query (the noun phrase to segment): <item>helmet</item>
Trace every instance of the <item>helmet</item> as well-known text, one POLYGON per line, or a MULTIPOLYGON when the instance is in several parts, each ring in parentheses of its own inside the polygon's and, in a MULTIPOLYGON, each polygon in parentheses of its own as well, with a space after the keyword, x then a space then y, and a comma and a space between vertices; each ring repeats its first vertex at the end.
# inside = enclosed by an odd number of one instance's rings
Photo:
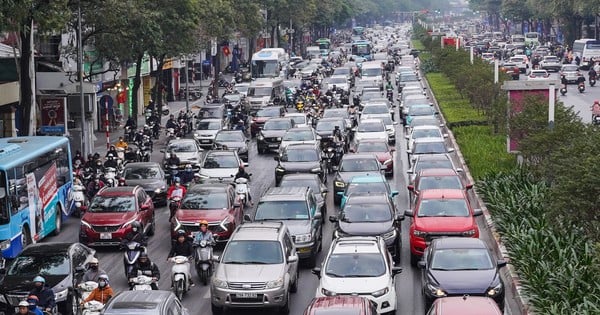
POLYGON ((179 238, 181 236, 185 236, 183 237, 187 236, 186 232, 184 230, 180 229, 178 230, 177 231, 177 237, 179 238))
POLYGON ((192 166, 191 164, 187 164, 185 167, 185 171, 192 171, 192 166))
POLYGON ((33 280, 33 282, 38 282, 45 283, 45 279, 44 278, 40 276, 36 276, 33 280))
POLYGON ((200 226, 205 225, 208 227, 208 221, 206 220, 200 220, 199 223, 200 226))
POLYGON ((181 181, 181 179, 179 177, 175 177, 174 181, 176 182, 174 183, 180 183, 181 181))
POLYGON ((338 125, 335 125, 334 128, 334 130, 339 130, 340 129, 338 125))
POLYGON ((595 104, 600 104, 600 101, 599 100, 595 100, 594 103, 595 104))
POLYGON ((137 232, 137 231, 141 230, 141 224, 137 221, 135 221, 131 223, 131 224, 132 229, 136 229, 137 230, 133 230, 137 232))
POLYGON ((112 153, 110 153, 106 156, 109 158, 113 158, 114 157, 112 153))
POLYGON ((25 300, 21 301, 20 301, 18 305, 20 307, 29 307, 29 302, 28 302, 25 300))
POLYGON ((91 259, 89 263, 92 264, 98 264, 99 262, 99 260, 98 259, 94 257, 94 258, 91 259))
POLYGON ((104 274, 103 274, 99 276, 98 275, 98 280, 102 280, 109 281, 109 279, 108 275, 104 274))

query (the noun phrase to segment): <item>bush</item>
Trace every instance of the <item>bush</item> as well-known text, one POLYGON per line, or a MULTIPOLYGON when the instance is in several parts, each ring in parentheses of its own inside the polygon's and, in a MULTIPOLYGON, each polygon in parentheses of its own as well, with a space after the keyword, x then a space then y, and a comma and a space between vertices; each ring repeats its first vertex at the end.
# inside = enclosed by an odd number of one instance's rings
POLYGON ((482 112, 478 111, 472 107, 468 100, 461 97, 452 83, 446 76, 440 73, 428 73, 426 77, 432 91, 436 98, 446 121, 449 125, 452 124, 464 121, 485 121, 486 119, 482 112))
POLYGON ((420 40, 416 39, 411 41, 412 45, 413 48, 418 50, 421 51, 421 52, 426 50, 426 48, 420 40))

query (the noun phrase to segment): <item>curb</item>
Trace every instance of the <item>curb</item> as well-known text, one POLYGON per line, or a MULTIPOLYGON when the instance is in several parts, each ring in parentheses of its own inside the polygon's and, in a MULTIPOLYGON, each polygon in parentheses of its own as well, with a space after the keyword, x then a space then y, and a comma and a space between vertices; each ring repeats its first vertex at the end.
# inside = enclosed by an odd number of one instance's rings
MULTIPOLYGON (((505 279, 505 284, 510 285, 514 293, 515 300, 520 309, 520 314, 525 315, 533 315, 534 313, 530 311, 527 299, 522 292, 522 288, 520 279, 514 267, 510 262, 509 254, 501 239, 500 235, 496 229, 494 221, 485 204, 475 190, 472 191, 484 215, 485 222, 488 228, 488 232, 495 241, 495 246, 494 251, 500 254, 503 258, 509 262, 504 272, 501 272, 501 276, 505 279)), ((432 98, 432 102, 438 111, 442 122, 446 128, 447 133, 465 173, 467 178, 471 183, 475 183, 467 164, 457 143, 452 131, 448 126, 433 92, 430 87, 425 75, 419 67, 419 75, 423 80, 432 98)))

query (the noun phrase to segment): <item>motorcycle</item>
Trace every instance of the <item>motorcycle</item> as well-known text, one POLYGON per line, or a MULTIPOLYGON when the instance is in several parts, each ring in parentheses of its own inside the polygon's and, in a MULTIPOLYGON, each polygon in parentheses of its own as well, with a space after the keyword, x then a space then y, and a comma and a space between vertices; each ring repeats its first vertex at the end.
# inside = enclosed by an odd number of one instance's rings
POLYGON ((581 94, 582 93, 585 91, 585 84, 582 82, 578 84, 578 90, 581 94))
POLYGON ((118 147, 117 149, 116 147, 117 157, 117 162, 120 167, 122 167, 124 164, 125 158, 124 160, 125 150, 123 147, 118 147))
POLYGON ((179 172, 179 166, 174 164, 173 164, 166 166, 167 170, 166 179, 169 186, 173 184, 175 179, 175 178, 179 172))
POLYGON ((124 134, 124 138, 125 138, 127 142, 132 142, 134 141, 135 133, 135 129, 128 126, 126 126, 125 129, 124 134))
POLYGON ((105 305, 102 303, 98 301, 94 300, 87 302, 83 304, 81 315, 100 315, 105 305))
POLYGON ((146 248, 142 244, 137 242, 132 241, 127 244, 120 246, 125 248, 124 257, 124 267, 126 278, 130 275, 141 253, 146 252, 146 248))
POLYGON ((335 156, 335 149, 331 146, 329 146, 325 149, 324 156, 326 164, 326 169, 329 174, 331 174, 334 172, 333 167, 333 160, 335 156))
POLYGON ((600 125, 600 115, 592 115, 592 124, 595 125, 600 125))
POLYGON ((242 207, 245 207, 247 203, 249 191, 248 186, 248 179, 241 177, 234 181, 235 186, 236 198, 236 199, 242 207))
POLYGON ((169 206, 170 215, 169 220, 173 217, 176 211, 180 208, 181 202, 181 198, 179 197, 173 197, 168 200, 170 201, 169 206))
POLYGON ((130 281, 132 283, 132 287, 131 290, 136 291, 143 291, 152 290, 152 283, 156 282, 157 281, 153 278, 149 276, 143 275, 138 275, 138 276, 131 278, 130 281))
POLYGON ((589 83, 591 87, 595 86, 596 82, 596 78, 594 77, 590 77, 589 79, 589 83))
POLYGON ((150 160, 150 154, 152 150, 151 145, 151 143, 149 142, 144 141, 143 143, 139 144, 138 145, 139 150, 138 151, 138 161, 145 162, 149 162, 150 160))
POLYGON ((387 93, 386 95, 387 99, 391 102, 393 102, 393 89, 387 89, 387 93))
POLYGON ((177 138, 176 137, 176 135, 175 128, 166 128, 166 136, 171 139, 177 138))
POLYGON ((107 167, 104 173, 104 180, 105 184, 109 187, 113 187, 117 186, 117 172, 116 168, 111 167, 107 167))
POLYGON ((169 257, 169 261, 174 263, 171 269, 171 274, 172 286, 174 293, 181 302, 183 296, 190 288, 190 279, 187 278, 190 273, 190 268, 189 261, 188 257, 182 256, 169 257))
POLYGON ((98 283, 94 281, 87 281, 80 283, 77 287, 81 300, 84 300, 89 296, 92 291, 98 287, 98 283))
POLYGON ((297 100, 295 106, 297 111, 299 112, 303 112, 304 110, 304 104, 302 100, 297 100))
POLYGON ((565 87, 561 87, 560 92, 562 96, 566 95, 567 91, 567 88, 565 87))
POLYGON ((85 192, 86 188, 82 184, 74 183, 72 187, 71 194, 71 198, 74 207, 73 212, 77 217, 81 217, 86 210, 89 204, 85 192))
POLYGON ((202 240, 199 244, 195 244, 196 246, 195 268, 198 275, 201 281, 205 285, 207 285, 213 271, 212 256, 213 249, 211 244, 206 240, 202 240))

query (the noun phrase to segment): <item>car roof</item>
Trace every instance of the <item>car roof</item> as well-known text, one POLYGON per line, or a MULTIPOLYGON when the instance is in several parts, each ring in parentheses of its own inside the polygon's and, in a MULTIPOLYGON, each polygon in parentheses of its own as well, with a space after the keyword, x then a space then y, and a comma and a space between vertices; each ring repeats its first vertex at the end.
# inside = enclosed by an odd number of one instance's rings
MULTIPOLYGON (((360 311, 364 309, 364 305, 369 305, 369 299, 361 296, 335 295, 337 296, 329 296, 314 298, 311 302, 309 308, 313 311, 308 314, 314 314, 314 310, 330 310, 332 309, 340 311, 342 310, 350 312, 352 310, 356 310, 357 314, 361 314, 360 311)), ((338 312, 337 314, 342 314, 338 312)), ((349 314, 353 314, 352 312, 349 314)))
POLYGON ((348 199, 345 204, 345 205, 352 204, 362 204, 366 203, 379 204, 389 204, 389 200, 387 194, 381 193, 370 193, 369 195, 361 194, 354 194, 350 195, 348 199))
POLYGON ((78 243, 54 242, 47 243, 42 243, 32 244, 28 246, 22 251, 21 255, 42 254, 48 255, 50 253, 65 252, 69 250, 73 245, 78 243))
POLYGON ((293 143, 284 148, 284 150, 292 150, 290 149, 296 150, 300 150, 311 149, 316 150, 316 149, 315 145, 311 144, 305 144, 297 143, 299 144, 293 143))
POLYGON ((197 141, 193 139, 181 138, 177 138, 169 140, 168 144, 177 143, 182 143, 191 142, 195 143, 197 141))
POLYGON ((378 175, 363 175, 355 176, 350 179, 349 183, 371 183, 386 182, 385 178, 381 175, 380 174, 378 175))
POLYGON ((269 121, 289 121, 287 122, 291 121, 291 118, 290 117, 274 117, 268 120, 269 121))
POLYGON ((333 245, 331 253, 334 254, 373 253, 381 253, 378 242, 377 238, 373 237, 343 237, 337 239, 333 245))
POLYGON ((429 190, 424 190, 420 192, 420 198, 423 199, 466 199, 466 197, 463 190, 459 189, 427 189, 429 190))
POLYGON ((300 126, 302 127, 294 127, 286 131, 288 132, 305 131, 311 131, 313 130, 312 127, 304 126, 300 126))
POLYGON ((448 160, 452 161, 449 155, 445 153, 441 154, 428 154, 416 155, 416 160, 419 161, 441 161, 448 160))
POLYGON ((419 177, 438 176, 458 176, 458 174, 455 170, 451 169, 439 169, 433 168, 431 169, 422 169, 419 174, 421 176, 419 177))
POLYGON ((264 221, 258 222, 244 222, 244 224, 239 226, 229 240, 267 240, 271 241, 279 239, 279 235, 281 231, 285 226, 282 222, 264 221))
POLYGON ((446 297, 438 299, 435 302, 439 310, 438 314, 443 315, 452 315, 456 314, 467 315, 500 315, 502 314, 494 300, 488 297, 474 296, 465 296, 459 297, 446 297))
POLYGON ((282 177, 282 181, 285 180, 294 180, 292 179, 303 180, 310 179, 319 180, 318 178, 318 174, 310 173, 296 173, 294 174, 287 174, 282 177))
POLYGON ((267 190, 260 200, 265 201, 282 200, 282 196, 285 196, 284 200, 303 200, 307 197, 305 195, 308 190, 307 187, 293 186, 288 187, 272 187, 267 190))
POLYGON ((435 125, 424 125, 420 126, 416 126, 411 128, 413 131, 416 130, 423 130, 436 129, 441 131, 440 127, 435 125))
POLYGON ((148 290, 146 291, 123 291, 111 298, 106 307, 104 308, 103 313, 115 313, 122 314, 123 310, 139 309, 147 312, 152 304, 156 304, 156 308, 161 308, 168 299, 173 294, 171 291, 159 290, 148 290))
POLYGON ((377 118, 371 118, 369 119, 361 119, 359 123, 373 123, 382 122, 382 120, 377 118))
POLYGON ((287 112, 284 117, 300 116, 304 116, 305 118, 306 114, 305 113, 293 112, 287 112))
POLYGON ((194 185, 187 190, 188 193, 192 192, 207 191, 223 191, 225 192, 229 186, 232 186, 228 183, 220 183, 213 182, 209 183, 205 183, 201 185, 194 185))
POLYGON ((420 143, 428 143, 441 142, 445 142, 445 140, 443 138, 439 137, 422 137, 424 138, 420 138, 414 139, 415 144, 420 143))
POLYGON ((488 249, 488 248, 483 240, 477 238, 455 237, 447 237, 443 238, 439 238, 433 240, 436 249, 468 249, 466 248, 473 249, 488 249))
POLYGON ((372 153, 355 153, 351 154, 344 154, 342 157, 342 161, 349 160, 354 160, 373 159, 377 159, 376 155, 372 153))
POLYGON ((139 186, 118 186, 116 187, 105 187, 100 190, 97 194, 97 195, 108 196, 118 196, 129 195, 133 195, 135 191, 139 186))
POLYGON ((209 152, 208 150, 207 156, 210 155, 235 155, 235 151, 233 150, 210 150, 209 152))

